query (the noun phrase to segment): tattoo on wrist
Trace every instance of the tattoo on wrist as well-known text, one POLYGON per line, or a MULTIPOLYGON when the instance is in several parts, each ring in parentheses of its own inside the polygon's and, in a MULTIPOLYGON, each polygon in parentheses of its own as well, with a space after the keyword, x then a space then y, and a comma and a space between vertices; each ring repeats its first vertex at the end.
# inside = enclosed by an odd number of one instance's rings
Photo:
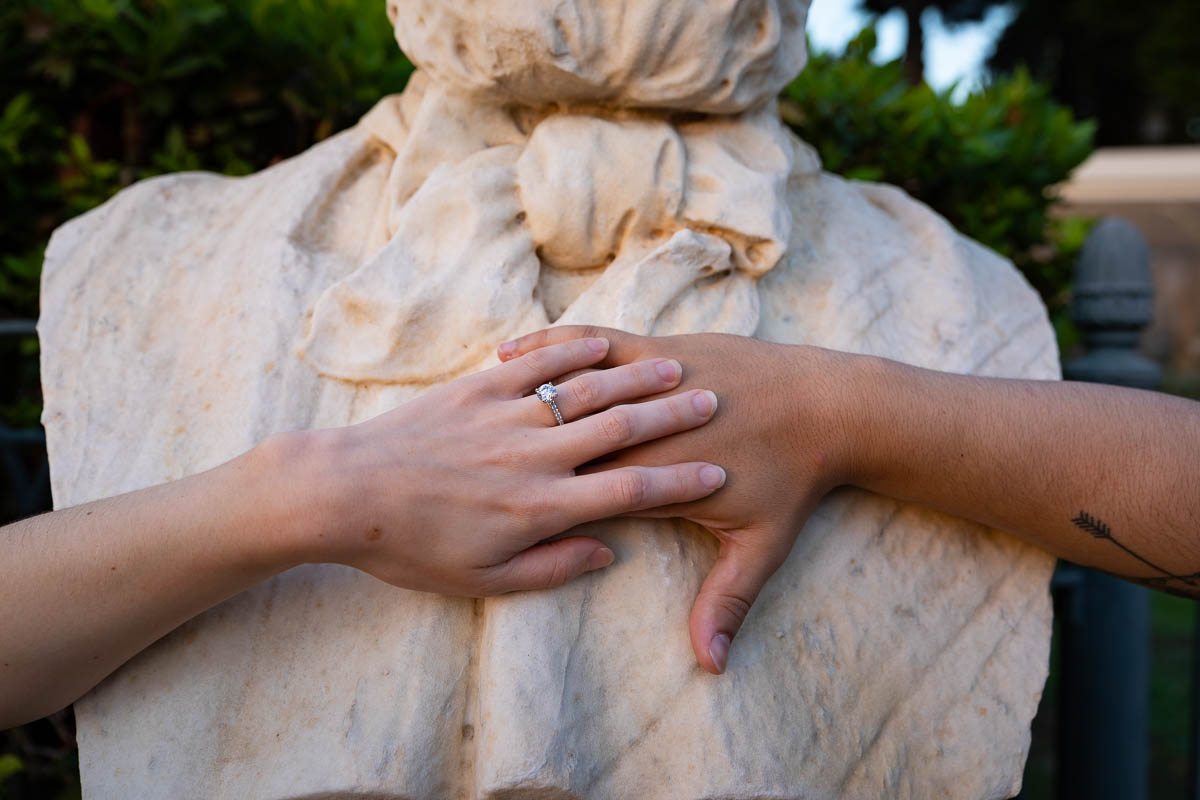
POLYGON ((1076 526, 1098 540, 1107 541, 1160 574, 1149 576, 1116 576, 1159 590, 1172 594, 1187 597, 1196 597, 1200 592, 1200 572, 1185 574, 1176 574, 1146 559, 1115 538, 1109 525, 1082 510, 1070 521, 1076 526))

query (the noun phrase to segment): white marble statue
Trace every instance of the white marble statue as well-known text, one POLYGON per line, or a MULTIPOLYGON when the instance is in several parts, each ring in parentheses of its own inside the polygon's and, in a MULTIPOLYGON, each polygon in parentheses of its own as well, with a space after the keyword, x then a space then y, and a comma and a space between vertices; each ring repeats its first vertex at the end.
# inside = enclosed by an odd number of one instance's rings
MULTIPOLYGON (((231 459, 275 431, 347 424, 369 418, 441 383, 492 364, 497 342, 552 323, 594 323, 644 333, 722 331, 874 354, 939 369, 996 376, 1057 378, 1057 352, 1044 308, 1015 268, 897 189, 823 174, 813 150, 779 124, 773 97, 803 66, 806 0, 473 0, 391 0, 386 7, 401 46, 420 68, 402 95, 384 98, 358 125, 285 162, 245 179, 190 173, 145 180, 56 232, 46 255, 41 326, 47 430, 56 506, 66 506, 178 478, 231 459)), ((1052 557, 993 530, 856 490, 838 490, 821 504, 749 616, 722 677, 698 668, 687 635, 688 608, 715 555, 715 540, 687 522, 621 520, 589 526, 617 552, 616 565, 555 590, 475 601, 404 591, 342 566, 297 567, 215 608, 146 650, 76 704, 85 798, 440 798, 648 800, 716 798, 1006 798, 1017 791, 1048 663, 1052 557)))

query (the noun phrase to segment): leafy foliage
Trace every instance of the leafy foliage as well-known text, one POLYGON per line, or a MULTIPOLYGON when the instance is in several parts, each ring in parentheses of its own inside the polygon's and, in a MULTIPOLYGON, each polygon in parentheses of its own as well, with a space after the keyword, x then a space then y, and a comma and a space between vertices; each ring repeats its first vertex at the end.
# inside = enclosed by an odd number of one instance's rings
POLYGON ((37 282, 44 244, 52 228, 99 203, 133 180, 168 171, 203 169, 243 175, 299 151, 355 121, 381 96, 402 89, 412 68, 395 46, 379 0, 9 0, 0 9, 0 188, 6 200, 6 212, 0 219, 0 314, 36 315, 37 282))
POLYGON ((958 229, 1013 260, 1054 309, 1064 305, 1073 264, 1087 231, 1086 221, 1052 216, 1055 198, 1050 188, 1061 182, 1091 153, 1094 124, 1076 121, 1070 111, 1051 100, 1045 87, 1033 82, 1024 70, 997 80, 957 105, 949 99, 954 88, 938 93, 923 84, 912 87, 904 82, 899 61, 877 66, 869 58, 876 45, 874 30, 867 28, 848 47, 844 55, 816 54, 804 72, 787 87, 781 105, 785 121, 819 151, 826 169, 853 178, 897 184, 947 218, 958 229))
MULTIPOLYGON (((0 14, 0 185, 10 210, 0 220, 0 314, 36 315, 37 281, 46 237, 56 225, 98 204, 129 182, 161 172, 201 168, 242 175, 299 151, 357 119, 380 96, 402 88, 412 68, 393 43, 378 0, 14 0, 0 14)), ((897 183, 935 208, 963 231, 1013 259, 1053 303, 1065 284, 1069 260, 1084 230, 1078 222, 1051 220, 1046 188, 1064 178, 1090 151, 1091 127, 1079 124, 1022 71, 955 106, 946 94, 904 85, 899 64, 875 65, 869 59, 875 35, 868 29, 839 57, 821 55, 786 91, 785 118, 820 150, 827 169, 851 176, 897 183)))
POLYGON ((36 723, 0 732, 0 800, 79 800, 81 793, 73 718, 69 709, 57 712, 36 723))
POLYGON ((4 754, 0 756, 0 784, 2 784, 10 777, 20 772, 24 769, 24 764, 17 756, 10 754, 4 754))

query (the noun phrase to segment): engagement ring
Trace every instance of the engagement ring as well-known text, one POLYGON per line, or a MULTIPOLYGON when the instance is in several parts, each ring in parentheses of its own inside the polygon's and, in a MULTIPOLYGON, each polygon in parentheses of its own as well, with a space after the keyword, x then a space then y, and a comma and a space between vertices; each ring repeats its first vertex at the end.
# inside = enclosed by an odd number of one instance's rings
POLYGON ((558 424, 563 426, 564 420, 555 401, 559 390, 552 383, 548 382, 537 388, 536 395, 542 402, 548 405, 553 412, 558 424))

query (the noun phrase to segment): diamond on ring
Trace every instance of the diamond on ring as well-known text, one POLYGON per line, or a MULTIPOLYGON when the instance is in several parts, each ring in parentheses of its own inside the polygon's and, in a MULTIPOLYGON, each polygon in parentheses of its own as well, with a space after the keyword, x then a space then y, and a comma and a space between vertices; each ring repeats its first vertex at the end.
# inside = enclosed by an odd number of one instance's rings
POLYGON ((558 394, 557 388, 552 383, 548 382, 536 388, 536 395, 540 401, 548 405, 551 409, 559 426, 565 424, 562 416, 557 406, 556 401, 558 394))

